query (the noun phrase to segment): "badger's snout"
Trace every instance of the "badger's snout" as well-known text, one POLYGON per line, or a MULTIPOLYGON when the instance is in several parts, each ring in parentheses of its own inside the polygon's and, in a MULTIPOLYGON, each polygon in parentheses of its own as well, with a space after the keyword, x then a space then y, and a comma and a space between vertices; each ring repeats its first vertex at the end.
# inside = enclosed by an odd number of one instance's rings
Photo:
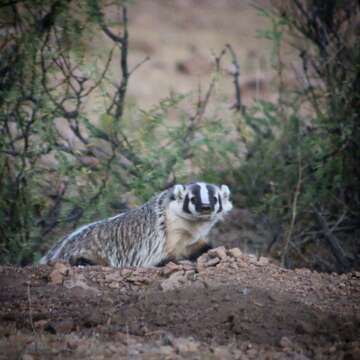
POLYGON ((206 213, 210 213, 212 212, 212 208, 211 204, 201 204, 200 209, 201 212, 206 213))

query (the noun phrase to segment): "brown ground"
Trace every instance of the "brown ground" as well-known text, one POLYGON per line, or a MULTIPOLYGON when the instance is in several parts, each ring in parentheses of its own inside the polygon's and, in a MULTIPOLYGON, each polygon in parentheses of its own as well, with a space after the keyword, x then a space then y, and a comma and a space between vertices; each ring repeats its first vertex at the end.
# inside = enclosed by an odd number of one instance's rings
POLYGON ((360 273, 356 272, 341 275, 317 273, 302 269, 292 271, 283 269, 263 258, 258 261, 253 257, 242 255, 238 249, 228 250, 217 248, 199 258, 197 263, 183 262, 178 265, 171 263, 162 268, 146 269, 118 269, 99 267, 73 268, 61 263, 50 266, 20 268, 0 267, 0 359, 145 359, 360 359, 360 273))

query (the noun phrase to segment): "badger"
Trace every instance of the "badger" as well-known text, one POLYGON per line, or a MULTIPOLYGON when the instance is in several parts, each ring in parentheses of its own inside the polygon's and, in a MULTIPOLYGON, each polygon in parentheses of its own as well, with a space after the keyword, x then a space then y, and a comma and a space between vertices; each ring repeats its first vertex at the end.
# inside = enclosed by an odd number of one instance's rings
POLYGON ((206 237, 213 226, 220 220, 232 209, 229 186, 223 185, 219 186, 202 182, 197 182, 184 185, 178 184, 156 195, 143 205, 112 217, 83 226, 55 244, 41 260, 39 264, 45 264, 59 260, 67 261, 74 265, 99 265, 117 267, 150 267, 163 265, 170 261, 178 261, 184 259, 194 260, 212 247, 206 237))

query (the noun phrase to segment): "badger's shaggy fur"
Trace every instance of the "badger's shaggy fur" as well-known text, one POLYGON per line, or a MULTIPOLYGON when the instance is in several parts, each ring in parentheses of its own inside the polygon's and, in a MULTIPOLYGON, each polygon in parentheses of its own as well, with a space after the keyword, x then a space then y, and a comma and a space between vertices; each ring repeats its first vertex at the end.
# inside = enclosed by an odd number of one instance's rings
POLYGON ((220 186, 204 183, 195 183, 186 185, 177 185, 155 196, 142 206, 103 220, 83 226, 55 244, 51 250, 40 260, 40 264, 44 264, 58 260, 65 260, 74 265, 88 264, 93 265, 101 265, 117 267, 136 266, 150 267, 165 263, 170 260, 177 260, 187 258, 194 258, 210 247, 206 239, 207 234, 217 221, 232 208, 229 188, 225 185, 220 186))

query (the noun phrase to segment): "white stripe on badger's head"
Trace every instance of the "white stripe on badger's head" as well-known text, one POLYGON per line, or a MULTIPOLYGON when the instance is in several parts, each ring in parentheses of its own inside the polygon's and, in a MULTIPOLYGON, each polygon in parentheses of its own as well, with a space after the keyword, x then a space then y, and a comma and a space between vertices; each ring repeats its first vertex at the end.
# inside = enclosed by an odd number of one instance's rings
POLYGON ((196 221, 197 220, 210 220, 215 219, 232 209, 232 205, 230 199, 230 189, 225 185, 219 186, 202 182, 199 182, 186 185, 175 185, 173 189, 171 207, 181 217, 196 221))
POLYGON ((203 183, 197 183, 198 186, 200 186, 200 200, 202 204, 210 204, 209 193, 209 189, 207 188, 207 184, 203 183))

